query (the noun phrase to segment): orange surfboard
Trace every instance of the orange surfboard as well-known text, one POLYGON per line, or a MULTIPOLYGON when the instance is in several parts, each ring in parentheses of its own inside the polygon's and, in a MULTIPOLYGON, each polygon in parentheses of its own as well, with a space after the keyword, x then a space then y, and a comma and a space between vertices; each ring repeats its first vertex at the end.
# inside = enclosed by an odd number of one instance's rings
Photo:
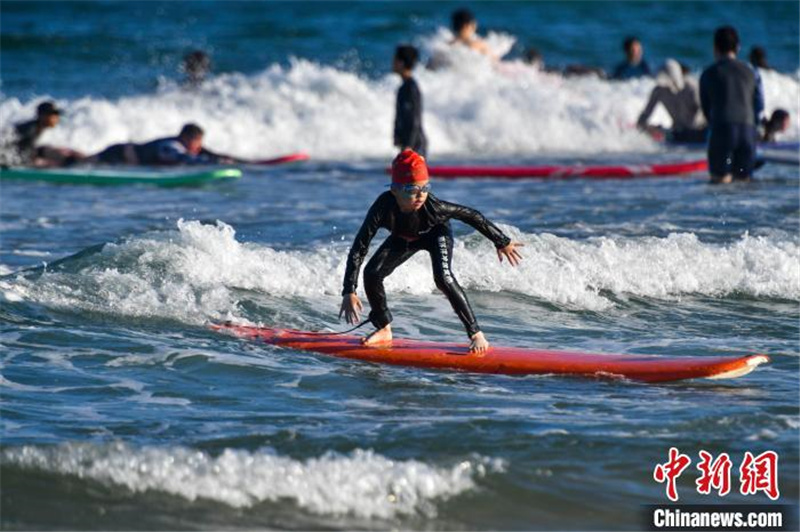
POLYGON ((287 329, 242 326, 225 323, 210 326, 214 329, 248 339, 262 341, 272 345, 352 359, 385 364, 443 370, 514 375, 545 374, 567 376, 622 378, 646 382, 663 382, 701 378, 717 379, 734 378, 748 374, 761 364, 770 361, 766 355, 753 355, 737 357, 677 357, 673 356, 597 354, 509 347, 492 347, 483 355, 470 354, 467 346, 463 344, 395 339, 390 347, 366 347, 362 345, 360 337, 309 332, 287 329))

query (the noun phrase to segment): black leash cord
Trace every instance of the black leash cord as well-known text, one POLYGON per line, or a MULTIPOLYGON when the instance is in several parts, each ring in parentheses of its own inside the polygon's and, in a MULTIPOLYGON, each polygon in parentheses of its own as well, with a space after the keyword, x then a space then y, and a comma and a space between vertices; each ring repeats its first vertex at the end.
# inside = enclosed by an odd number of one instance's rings
POLYGON ((360 328, 371 321, 368 319, 363 321, 354 327, 350 329, 344 331, 336 332, 307 332, 303 334, 316 335, 322 335, 326 336, 341 335, 349 333, 354 331, 360 328))

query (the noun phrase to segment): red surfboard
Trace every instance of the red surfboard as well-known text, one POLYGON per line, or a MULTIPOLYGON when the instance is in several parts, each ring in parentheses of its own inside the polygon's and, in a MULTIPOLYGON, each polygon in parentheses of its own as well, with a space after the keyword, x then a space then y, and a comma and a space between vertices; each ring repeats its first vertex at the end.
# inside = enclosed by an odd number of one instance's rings
POLYGON ((310 159, 310 157, 307 153, 299 152, 270 159, 258 160, 251 161, 250 164, 263 165, 274 165, 290 163, 295 162, 306 161, 310 159))
POLYGON ((740 377, 751 372, 759 365, 770 360, 765 354, 737 357, 673 357, 649 355, 612 355, 507 347, 492 347, 483 355, 469 354, 467 346, 463 344, 395 339, 390 347, 364 347, 359 337, 273 328, 219 324, 210 326, 216 330, 249 339, 262 341, 272 345, 352 359, 385 364, 443 370, 514 375, 549 374, 563 376, 622 378, 646 382, 663 382, 701 378, 719 379, 740 377))
POLYGON ((707 171, 707 161, 702 160, 663 164, 600 165, 555 165, 533 166, 429 166, 429 176, 440 178, 507 178, 511 179, 528 178, 546 178, 555 179, 576 178, 611 179, 645 177, 664 177, 690 174, 707 171))

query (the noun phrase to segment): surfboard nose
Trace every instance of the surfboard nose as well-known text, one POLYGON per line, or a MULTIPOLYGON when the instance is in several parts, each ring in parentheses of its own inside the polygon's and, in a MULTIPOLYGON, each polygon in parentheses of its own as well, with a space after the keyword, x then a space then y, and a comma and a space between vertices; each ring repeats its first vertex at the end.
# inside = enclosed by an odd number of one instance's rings
POLYGON ((769 357, 765 355, 760 354, 748 357, 745 361, 745 364, 735 369, 707 377, 709 379, 719 380, 722 379, 728 379, 740 377, 748 374, 760 365, 770 361, 769 357))

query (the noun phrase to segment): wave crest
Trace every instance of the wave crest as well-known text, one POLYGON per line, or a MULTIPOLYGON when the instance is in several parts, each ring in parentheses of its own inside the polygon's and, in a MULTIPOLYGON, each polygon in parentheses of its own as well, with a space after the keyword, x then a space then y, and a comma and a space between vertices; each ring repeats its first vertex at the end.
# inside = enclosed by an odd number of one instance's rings
MULTIPOLYGON (((150 233, 116 244, 106 244, 100 252, 77 254, 41 271, 38 275, 16 274, 0 279, 0 288, 6 301, 25 300, 63 309, 79 309, 124 316, 159 317, 200 324, 208 320, 237 319, 242 291, 259 292, 273 297, 334 298, 339 296, 348 248, 344 241, 307 250, 280 251, 264 245, 237 242, 233 228, 219 221, 216 225, 180 220, 177 231, 150 233)), ((497 263, 492 245, 477 233, 456 240, 454 269, 462 285, 471 290, 521 293, 571 309, 601 310, 614 305, 608 294, 668 299, 694 294, 723 298, 733 295, 800 300, 800 244, 795 240, 780 240, 778 236, 745 236, 730 244, 706 244, 693 234, 672 234, 667 237, 604 237, 578 241, 549 234, 525 234, 507 225, 504 231, 526 244, 523 263, 515 269, 497 263)), ((388 291, 425 295, 436 291, 427 257, 419 253, 386 280, 388 291)))
MULTIPOLYGON (((395 99, 399 81, 392 73, 373 79, 348 71, 295 58, 286 66, 274 65, 255 75, 227 74, 211 79, 198 92, 187 93, 174 85, 165 85, 158 92, 110 100, 92 97, 57 102, 68 112, 61 126, 45 133, 42 142, 68 146, 86 152, 95 152, 113 143, 147 140, 177 133, 184 122, 195 121, 207 129, 206 142, 211 149, 244 157, 262 158, 276 154, 304 150, 317 159, 391 158, 395 99)), ((600 152, 657 152, 660 147, 633 127, 655 83, 651 78, 612 83, 595 77, 567 78, 534 70, 519 61, 504 62, 496 67, 481 58, 461 57, 472 52, 448 50, 462 66, 434 71, 419 68, 416 75, 424 97, 424 121, 433 157, 461 157, 490 159, 548 154, 596 154, 600 152)), ((769 113, 780 106, 796 117, 800 112, 798 76, 765 71, 763 77, 769 113)), ((10 123, 32 117, 38 100, 27 102, 12 98, 0 100, 0 112, 10 123)), ((513 38, 496 34, 491 40, 500 52, 514 42, 513 38)), ((785 139, 797 139, 800 133, 794 120, 785 139)), ((435 51, 442 48, 442 36, 434 36, 430 45, 435 51)), ((669 125, 669 118, 662 109, 653 119, 669 125)))
POLYGON ((53 447, 27 446, 5 449, 0 456, 3 463, 83 478, 124 487, 134 492, 160 491, 183 497, 191 501, 202 498, 218 501, 237 508, 248 507, 266 501, 293 500, 299 507, 317 514, 388 518, 403 514, 435 515, 435 502, 447 499, 475 488, 475 480, 491 472, 504 471, 504 461, 478 457, 463 461, 452 467, 437 467, 416 460, 396 461, 369 450, 355 450, 347 456, 329 452, 318 458, 298 460, 279 455, 267 449, 251 452, 227 448, 218 456, 183 447, 151 447, 135 448, 119 442, 111 444, 68 443, 53 447))

